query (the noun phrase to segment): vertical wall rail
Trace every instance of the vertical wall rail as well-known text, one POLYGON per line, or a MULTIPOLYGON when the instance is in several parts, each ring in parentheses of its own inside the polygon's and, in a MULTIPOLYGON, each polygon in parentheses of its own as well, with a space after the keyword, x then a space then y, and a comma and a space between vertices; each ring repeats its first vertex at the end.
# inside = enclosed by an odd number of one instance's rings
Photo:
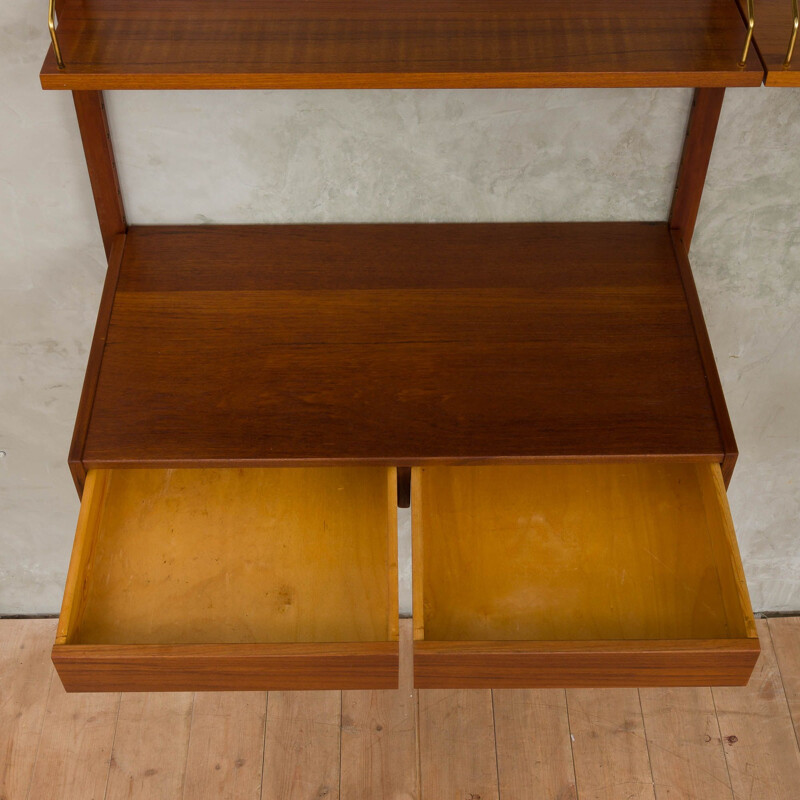
POLYGON ((73 97, 92 189, 101 233, 107 257, 110 256, 112 244, 115 237, 126 232, 127 227, 124 210, 102 92, 98 91, 73 91, 73 97))
POLYGON ((676 256, 702 362, 712 405, 717 422, 723 451, 721 467, 726 488, 729 485, 738 456, 738 449, 711 345, 685 245, 680 236, 680 231, 673 229, 671 233, 674 252, 676 256))
POLYGON ((725 88, 697 88, 694 94, 669 222, 674 247, 705 373, 712 404, 719 428, 723 452, 722 471, 726 486, 730 482, 738 454, 738 450, 690 265, 688 253, 692 240, 724 97, 725 88))
POLYGON ((114 238, 109 256, 108 268, 100 303, 75 423, 68 461, 78 495, 82 496, 86 475, 83 459, 84 448, 93 406, 112 310, 114 298, 121 268, 126 236, 122 234, 114 238))
POLYGON ((678 231, 687 252, 689 251, 708 170, 712 150, 725 93, 725 88, 699 88, 695 90, 669 221, 670 228, 678 231))
POLYGON ((411 500, 411 467, 397 467, 397 504, 399 508, 409 508, 411 500))

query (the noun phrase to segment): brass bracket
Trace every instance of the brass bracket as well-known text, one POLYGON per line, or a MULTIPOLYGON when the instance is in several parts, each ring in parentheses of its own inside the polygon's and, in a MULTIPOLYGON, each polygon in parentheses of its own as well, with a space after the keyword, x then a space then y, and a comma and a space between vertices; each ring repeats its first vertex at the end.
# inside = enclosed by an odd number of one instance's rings
POLYGON ((59 69, 64 69, 64 64, 56 32, 56 23, 55 0, 49 0, 49 9, 48 20, 50 33, 57 65, 59 69))
POLYGON ((787 52, 786 58, 783 65, 785 69, 790 66, 798 34, 798 29, 800 26, 800 14, 798 10, 798 0, 792 0, 793 12, 793 27, 789 45, 787 52))
POLYGON ((741 59, 739 63, 741 67, 746 65, 747 58, 752 41, 755 22, 754 15, 754 0, 747 0, 747 35, 741 59))

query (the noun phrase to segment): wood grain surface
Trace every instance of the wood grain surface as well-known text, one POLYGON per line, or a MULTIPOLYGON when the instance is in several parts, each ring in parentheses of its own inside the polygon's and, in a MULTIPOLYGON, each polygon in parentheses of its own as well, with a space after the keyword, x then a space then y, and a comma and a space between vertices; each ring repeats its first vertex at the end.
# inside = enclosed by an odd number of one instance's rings
POLYGON ((758 620, 759 635, 763 645, 761 657, 747 687, 737 690, 714 687, 712 690, 726 757, 734 800, 761 798, 772 800, 796 800, 800 792, 800 752, 797 744, 781 675, 772 645, 767 620, 758 620))
POLYGON ((240 470, 120 470, 108 472, 106 493, 88 505, 99 505, 93 544, 80 537, 76 549, 89 549, 88 577, 76 583, 76 591, 86 595, 72 607, 76 626, 67 628, 67 644, 161 644, 397 641, 396 531, 393 469, 347 468, 240 470))
POLYGON ((263 692, 233 692, 195 693, 192 714, 191 729, 182 798, 194 800, 261 800, 261 787, 267 703, 267 694, 263 692))
POLYGON ((756 639, 685 640, 571 641, 487 641, 414 641, 415 685, 419 688, 493 688, 502 689, 525 688, 583 688, 691 686, 742 686, 746 684, 758 659, 760 642, 756 639))
POLYGON ((53 660, 69 691, 148 690, 180 691, 287 688, 348 688, 397 686, 398 652, 396 474, 392 468, 350 468, 152 471, 144 470, 90 471, 82 505, 53 660))
POLYGON ((650 767, 642 713, 638 692, 634 689, 610 690, 575 690, 566 692, 578 795, 581 800, 656 800, 654 783, 650 767))
POLYGON ((45 717, 39 740, 35 766, 27 797, 54 800, 73 800, 77 798, 102 798, 105 794, 121 695, 113 693, 88 694, 76 699, 65 692, 55 673, 51 672, 45 717))
POLYGON ((643 464, 603 464, 506 467, 416 467, 420 479, 412 501, 421 507, 422 557, 415 552, 415 578, 423 583, 424 639, 431 641, 571 641, 754 638, 751 610, 726 530, 733 526, 713 483, 717 465, 653 463, 643 464))
POLYGON ((55 630, 55 620, 24 620, 4 619, 0 623, 0 735, 0 798, 27 798, 35 764, 46 708, 52 668, 44 653, 49 651, 55 630))
POLYGON ((726 488, 730 483, 738 456, 738 449, 711 343, 705 322, 701 305, 688 256, 688 251, 680 230, 672 229, 671 236, 679 271, 681 275, 689 311, 692 321, 712 403, 724 454, 722 461, 722 473, 726 488))
POLYGON ((363 463, 396 465, 599 458, 640 460, 655 457, 721 461, 724 455, 693 325, 666 223, 511 223, 507 224, 333 225, 130 228, 106 339, 83 454, 84 466, 235 466, 363 463))
POLYGON ((150 693, 126 693, 121 696, 110 762, 110 767, 104 800, 161 800, 180 797, 184 785, 194 701, 193 693, 154 692, 150 693))
POLYGON ((671 228, 677 230, 687 253, 690 249, 720 115, 724 99, 725 89, 696 89, 694 95, 674 194, 669 223, 671 228))
POLYGON ((413 688, 412 638, 410 620, 403 620, 400 629, 400 672, 398 689, 342 692, 340 800, 415 800, 420 797, 419 784, 418 747, 416 724, 417 696, 413 688))
POLYGON ((491 691, 477 691, 437 689, 419 691, 419 749, 422 798, 479 798, 483 800, 500 800, 499 789, 492 698, 491 691))
POLYGON ((578 800, 572 752, 572 743, 568 717, 565 692, 561 690, 512 689, 492 691, 499 789, 502 800, 529 800, 533 798, 552 798, 558 800, 578 800))
POLYGON ((59 71, 50 49, 41 72, 42 86, 52 89, 177 89, 445 88, 583 86, 695 86, 760 85, 764 72, 754 51, 743 68, 738 66, 746 31, 734 0, 674 0, 670 4, 616 0, 600 4, 582 0, 542 0, 534 4, 520 0, 405 0, 308 0, 290 3, 270 0, 85 0, 68 4, 60 18, 58 32, 66 68, 59 71))
POLYGON ((796 734, 800 744, 800 618, 796 617, 770 619, 769 624, 769 630, 781 676, 787 702, 791 715, 796 734))
POLYGON ((663 463, 506 467, 418 467, 412 471, 415 661, 417 687, 534 687, 745 684, 758 655, 758 643, 719 466, 663 463))
POLYGON ((641 689, 639 693, 650 761, 657 800, 665 798, 701 798, 705 800, 731 800, 731 792, 728 780, 727 767, 711 691, 708 687, 688 688, 667 688, 641 689))
POLYGON ((126 232, 127 226, 103 95, 101 91, 74 91, 73 98, 102 237, 107 258, 110 258, 114 239, 126 232))
MULTIPOLYGON (((195 695, 184 784, 173 796, 194 800, 256 800, 267 797, 330 798, 339 790, 339 800, 449 798, 499 797, 505 800, 576 800, 575 773, 579 776, 580 798, 647 797, 651 785, 657 800, 778 800, 800 796, 800 755, 787 700, 796 708, 800 655, 800 620, 758 622, 765 647, 766 670, 757 669, 748 688, 726 689, 640 689, 641 724, 634 692, 570 692, 567 704, 564 690, 499 690, 458 693, 409 690, 407 679, 401 678, 401 691, 410 691, 410 698, 397 698, 398 692, 381 692, 363 739, 337 711, 348 693, 328 692, 293 695, 306 700, 302 711, 274 693, 269 696, 273 712, 269 738, 265 737, 266 693, 227 692, 195 695), (437 757, 429 758, 418 746, 396 704, 408 702, 437 757), (422 754, 421 783, 432 792, 423 795, 411 782, 392 783, 393 767, 415 763, 422 754), (391 739, 393 759, 371 754, 382 738, 391 739), (770 650, 769 632, 775 633, 777 661, 770 650), (266 764, 263 795, 261 787, 262 762, 266 764), (641 757, 643 735, 649 759, 641 757), (356 735, 353 746, 345 745, 345 737, 356 735), (401 723, 394 737, 391 723, 401 723)), ((0 620, 0 753, 0 785, 9 800, 105 797, 114 739, 118 737, 119 695, 64 694, 49 662, 54 619, 4 620, 0 620)), ((148 731, 164 745, 163 764, 185 755, 185 737, 168 735, 176 730, 175 715, 149 714, 148 731)), ((410 620, 402 620, 404 646, 410 644, 410 620)))
POLYGON ((265 749, 261 800, 339 800, 341 700, 341 693, 332 691, 319 692, 270 692, 268 698, 265 749))
POLYGON ((398 644, 394 642, 334 643, 314 643, 166 645, 57 645, 53 647, 52 659, 64 687, 70 692, 179 692, 335 689, 395 689, 398 681, 398 644))
POLYGON ((125 234, 120 234, 113 241, 99 307, 73 432, 68 459, 71 474, 79 496, 83 494, 86 477, 86 470, 83 463, 83 451, 90 422, 105 344, 125 245, 125 234))

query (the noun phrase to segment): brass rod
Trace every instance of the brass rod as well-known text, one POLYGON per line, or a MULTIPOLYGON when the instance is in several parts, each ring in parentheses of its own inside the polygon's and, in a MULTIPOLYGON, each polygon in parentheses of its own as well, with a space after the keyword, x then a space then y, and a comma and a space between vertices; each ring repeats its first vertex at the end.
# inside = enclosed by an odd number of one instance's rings
POLYGON ((56 32, 56 23, 55 0, 49 0, 49 11, 48 20, 50 33, 57 65, 59 69, 64 69, 64 64, 56 32))
POLYGON ((798 0, 792 0, 793 10, 793 26, 789 45, 783 67, 786 68, 790 67, 798 33, 798 29, 800 26, 800 14, 798 10, 798 0))
POLYGON ((740 66, 745 66, 752 40, 755 22, 754 17, 754 0, 747 0, 747 34, 742 56, 740 62, 740 66))

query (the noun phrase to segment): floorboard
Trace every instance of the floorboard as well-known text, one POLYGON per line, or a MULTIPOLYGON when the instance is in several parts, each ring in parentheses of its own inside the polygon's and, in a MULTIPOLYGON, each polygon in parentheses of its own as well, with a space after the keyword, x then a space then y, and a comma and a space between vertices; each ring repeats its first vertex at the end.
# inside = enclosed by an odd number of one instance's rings
POLYGON ((415 691, 411 685, 410 620, 401 624, 401 687, 399 691, 158 694, 65 694, 49 660, 54 620, 0 620, 0 799, 9 800, 148 798, 192 800, 476 800, 785 800, 800 798, 800 757, 794 724, 800 716, 800 618, 758 621, 763 654, 747 688, 580 690, 415 691))
POLYGON ((103 798, 106 790, 120 700, 120 695, 108 693, 66 694, 54 670, 51 670, 45 718, 38 746, 38 752, 28 797, 34 800, 75 800, 79 798, 103 798))
POLYGON ((759 620, 757 624, 761 647, 761 655, 747 688, 716 688, 712 690, 735 800, 796 800, 800 795, 800 757, 791 718, 766 620, 759 620))
POLYGON ((629 800, 655 800, 654 791, 638 691, 634 689, 580 689, 567 691, 568 711, 579 800, 615 800, 620 797, 629 800))
POLYGON ((55 633, 56 620, 3 620, 0 627, 0 798, 11 800, 27 797, 35 762, 43 723, 52 668, 49 655, 55 633))
POLYGON ((769 620, 768 626, 785 694, 792 718, 796 735, 800 743, 800 616, 791 618, 777 618, 769 620))
POLYGON ((194 697, 193 693, 128 693, 121 696, 108 778, 105 800, 126 800, 131 797, 153 800, 181 800, 183 794, 184 778, 194 697))
POLYGON ((416 718, 416 693, 413 688, 411 649, 411 626, 406 624, 401 627, 400 690, 362 691, 344 691, 342 696, 341 769, 341 800, 360 800, 365 797, 374 800, 419 800, 419 777, 417 765, 416 718))
POLYGON ((557 798, 561 800, 577 800, 577 793, 565 692, 561 690, 514 690, 493 690, 494 714, 500 795, 503 800, 528 800, 532 798, 557 798))
POLYGON ((419 718, 421 793, 423 798, 432 800, 456 798, 499 800, 499 792, 491 690, 419 690, 419 718))
POLYGON ((640 695, 648 749, 653 777, 656 800, 672 800, 676 798, 697 798, 703 800, 732 800, 732 793, 711 691, 707 688, 640 689, 640 695))
POLYGON ((262 800, 306 800, 310 798, 329 800, 339 800, 341 710, 341 691, 310 691, 306 692, 270 692, 268 696, 266 734, 262 783, 262 800))
POLYGON ((267 696, 264 692, 220 692, 216 693, 199 693, 195 695, 183 793, 184 800, 260 800, 264 751, 267 696))

